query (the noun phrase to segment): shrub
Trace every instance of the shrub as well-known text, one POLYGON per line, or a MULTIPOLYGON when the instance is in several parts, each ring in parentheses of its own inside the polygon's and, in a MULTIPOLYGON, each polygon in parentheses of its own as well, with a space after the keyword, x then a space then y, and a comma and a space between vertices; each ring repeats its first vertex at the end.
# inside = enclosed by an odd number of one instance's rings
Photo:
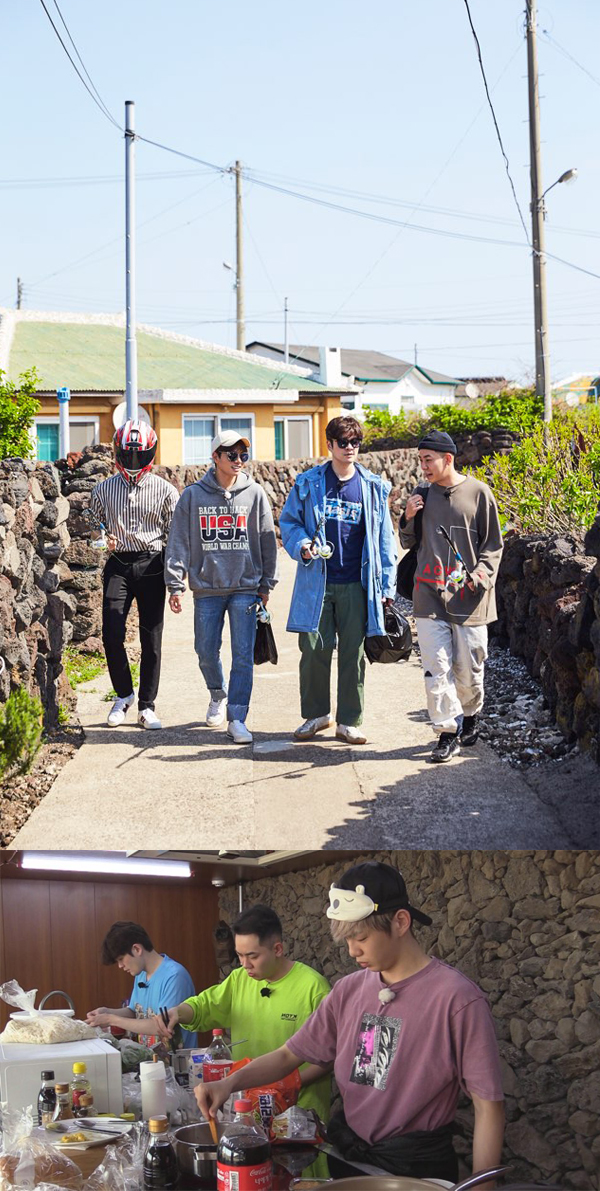
POLYGON ((392 438, 413 443, 418 442, 429 429, 435 428, 452 434, 480 430, 506 429, 519 434, 529 433, 543 418, 543 398, 536 396, 533 389, 511 389, 482 399, 469 408, 453 405, 432 405, 420 414, 401 410, 398 415, 365 407, 365 441, 367 445, 380 437, 392 438))
POLYGON ((0 369, 0 458, 14 456, 25 458, 32 456, 35 452, 32 434, 33 420, 40 407, 34 393, 40 381, 34 368, 21 374, 17 382, 10 381, 4 372, 0 369))
POLYGON ((104 655, 98 652, 87 654, 79 653, 75 648, 68 646, 63 654, 63 664, 70 685, 73 690, 81 683, 86 682, 94 678, 106 668, 106 663, 104 655))
POLYGON ((574 418, 556 419, 548 426, 538 423, 529 434, 513 447, 509 454, 492 456, 486 464, 471 471, 476 477, 490 484, 497 501, 501 518, 511 527, 523 532, 570 532, 580 533, 592 524, 598 505, 600 478, 600 442, 594 424, 582 426, 574 418))
POLYGON ((29 695, 23 687, 19 687, 10 694, 5 704, 0 707, 0 782, 10 769, 15 769, 19 773, 29 772, 41 745, 43 708, 39 700, 29 695))

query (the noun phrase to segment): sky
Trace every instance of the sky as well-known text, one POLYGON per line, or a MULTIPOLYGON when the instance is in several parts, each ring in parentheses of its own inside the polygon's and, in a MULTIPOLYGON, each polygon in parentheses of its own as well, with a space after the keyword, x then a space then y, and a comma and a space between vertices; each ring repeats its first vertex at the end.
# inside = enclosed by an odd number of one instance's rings
MULTIPOLYGON (((0 306, 15 306, 18 276, 22 279, 24 308, 111 313, 124 310, 124 136, 86 92, 49 22, 44 3, 81 71, 65 23, 91 80, 117 125, 123 125, 125 100, 135 100, 136 131, 143 137, 222 168, 218 171, 136 140, 137 320, 201 339, 235 347, 235 292, 224 262, 235 263, 234 177, 225 171, 237 160, 243 162, 245 339, 283 342, 283 300, 288 297, 290 343, 380 350, 452 376, 502 375, 525 382, 533 376, 534 348, 531 256, 490 112, 464 0, 268 0, 134 0, 93 4, 71 0, 0 0, 2 128, 0 306), (266 187, 265 182, 321 201, 315 203, 266 187), (323 206, 323 202, 352 208, 363 215, 323 206)), ((552 0, 538 9, 543 187, 549 187, 567 168, 578 168, 577 182, 555 187, 547 197, 546 249, 579 269, 548 259, 549 346, 553 382, 574 372, 600 374, 600 227, 598 222, 600 78, 596 49, 600 35, 598 0, 552 0)), ((524 0, 468 0, 491 96, 519 205, 529 237, 529 148, 524 0)))

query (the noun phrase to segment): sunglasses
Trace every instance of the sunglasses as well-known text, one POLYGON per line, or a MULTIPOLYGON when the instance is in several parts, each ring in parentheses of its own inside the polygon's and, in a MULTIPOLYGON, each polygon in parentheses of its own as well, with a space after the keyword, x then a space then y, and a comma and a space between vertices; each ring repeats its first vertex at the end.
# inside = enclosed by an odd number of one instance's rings
POLYGON ((353 449, 357 449, 361 446, 362 439, 354 437, 356 438, 349 439, 337 438, 337 445, 342 449, 346 449, 349 445, 353 449))
POLYGON ((246 463, 249 459, 249 453, 246 451, 240 452, 227 450, 226 455, 230 462, 234 462, 239 459, 242 463, 246 463))

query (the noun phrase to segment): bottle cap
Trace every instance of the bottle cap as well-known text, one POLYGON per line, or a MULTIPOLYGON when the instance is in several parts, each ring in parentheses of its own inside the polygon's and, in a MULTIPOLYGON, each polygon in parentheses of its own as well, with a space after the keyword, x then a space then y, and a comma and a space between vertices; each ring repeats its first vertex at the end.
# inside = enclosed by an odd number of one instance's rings
POLYGON ((239 1099, 234 1101, 234 1108, 236 1112, 247 1113, 252 1111, 252 1104, 251 1100, 243 1098, 245 1099, 239 1099))
POLYGON ((165 1115, 154 1117, 149 1119, 148 1126, 150 1134, 156 1134, 166 1132, 168 1129, 168 1119, 165 1115))
POLYGON ((58 1083, 54 1086, 57 1093, 67 1093, 69 1090, 69 1083, 58 1083))
POLYGON ((80 1106, 84 1107, 88 1107, 93 1104, 93 1095, 89 1094, 84 1094, 80 1096, 79 1101, 80 1106))
POLYGON ((87 1067, 86 1063, 80 1062, 75 1062, 72 1069, 74 1074, 83 1074, 87 1071, 87 1067))
POLYGON ((42 1071, 41 1076, 42 1080, 54 1080, 55 1076, 54 1071, 42 1071))
POLYGON ((212 1032, 213 1036, 222 1036, 224 1032, 222 1028, 214 1028, 212 1032))

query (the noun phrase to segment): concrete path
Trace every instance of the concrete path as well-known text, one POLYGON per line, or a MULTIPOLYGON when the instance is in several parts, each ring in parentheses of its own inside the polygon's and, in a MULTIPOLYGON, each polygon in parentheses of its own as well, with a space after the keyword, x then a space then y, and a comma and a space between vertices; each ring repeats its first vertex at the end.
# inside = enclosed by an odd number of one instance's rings
POLYGON ((183 614, 175 616, 167 610, 161 686, 157 710, 165 728, 153 733, 137 727, 133 710, 127 723, 115 731, 106 727, 108 678, 96 679, 80 690, 79 709, 86 741, 61 772, 50 791, 12 843, 18 848, 65 849, 345 848, 540 848, 585 846, 584 840, 572 839, 562 816, 527 785, 522 777, 481 742, 444 767, 427 762, 433 739, 426 717, 420 665, 416 660, 396 666, 367 666, 365 727, 370 743, 352 749, 335 740, 333 730, 302 746, 290 739, 299 722, 297 637, 284 631, 295 566, 281 554, 281 581, 271 602, 280 664, 257 667, 249 726, 254 732, 254 747, 233 745, 222 729, 210 730, 204 724, 207 696, 192 647, 192 598, 186 594, 183 614))

